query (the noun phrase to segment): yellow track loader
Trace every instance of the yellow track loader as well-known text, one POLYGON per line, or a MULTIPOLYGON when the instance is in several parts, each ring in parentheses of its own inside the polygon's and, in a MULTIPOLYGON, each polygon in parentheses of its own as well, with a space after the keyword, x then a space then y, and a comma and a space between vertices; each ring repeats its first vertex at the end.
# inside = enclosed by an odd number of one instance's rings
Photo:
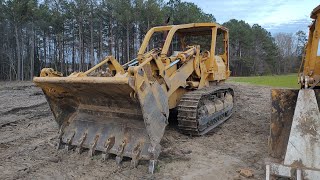
POLYGON ((320 40, 320 5, 312 11, 311 16, 314 20, 309 29, 309 34, 308 41, 305 48, 305 53, 300 68, 298 81, 301 86, 301 90, 289 89, 272 89, 272 105, 271 124, 269 142, 269 151, 271 156, 278 161, 267 164, 267 179, 270 179, 270 175, 299 179, 311 179, 316 180, 320 179, 320 115, 319 111, 320 93, 320 40))
POLYGON ((48 68, 42 69, 40 77, 35 77, 33 81, 37 86, 41 87, 47 99, 56 121, 60 127, 59 148, 75 149, 80 153, 87 150, 90 156, 100 152, 104 160, 111 154, 116 155, 116 161, 119 165, 124 157, 129 157, 133 166, 137 165, 139 160, 149 160, 149 172, 153 173, 157 159, 161 151, 160 142, 164 134, 165 128, 168 123, 169 110, 177 110, 178 126, 182 133, 194 135, 203 135, 229 118, 233 110, 234 91, 222 83, 230 76, 228 53, 228 29, 214 23, 194 23, 189 24, 155 27, 150 29, 145 36, 136 58, 122 65, 113 57, 109 56, 86 72, 75 72, 64 78, 60 73, 48 68), (165 40, 161 39, 162 34, 166 34, 165 40), (154 47, 155 44, 162 44, 162 47, 154 47))

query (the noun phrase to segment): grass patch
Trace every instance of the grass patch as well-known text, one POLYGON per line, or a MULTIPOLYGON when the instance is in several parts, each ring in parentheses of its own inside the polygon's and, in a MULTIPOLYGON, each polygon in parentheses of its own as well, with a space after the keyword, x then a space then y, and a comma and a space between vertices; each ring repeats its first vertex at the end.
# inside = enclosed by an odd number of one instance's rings
POLYGON ((261 85, 275 87, 295 88, 299 88, 300 85, 298 83, 298 78, 297 74, 291 74, 287 75, 279 75, 261 76, 241 77, 230 77, 228 81, 235 82, 243 83, 247 83, 255 85, 261 85))

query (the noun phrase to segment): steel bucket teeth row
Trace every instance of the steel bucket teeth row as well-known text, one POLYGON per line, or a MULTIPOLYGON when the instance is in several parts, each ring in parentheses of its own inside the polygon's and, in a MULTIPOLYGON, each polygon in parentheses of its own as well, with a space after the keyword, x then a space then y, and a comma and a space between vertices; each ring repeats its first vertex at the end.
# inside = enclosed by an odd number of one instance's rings
POLYGON ((163 135, 169 114, 168 100, 160 84, 156 82, 149 83, 146 75, 141 68, 138 74, 128 77, 105 77, 101 78, 95 77, 57 77, 44 77, 35 79, 36 84, 42 88, 47 99, 56 121, 60 128, 60 142, 58 148, 64 146, 68 149, 75 148, 77 152, 81 153, 86 149, 91 157, 101 151, 103 159, 107 159, 110 153, 116 155, 116 161, 119 165, 124 157, 128 157, 132 159, 132 165, 136 166, 140 160, 150 160, 150 172, 153 172, 157 158, 160 152, 160 141, 163 135))
MULTIPOLYGON (((160 145, 154 150, 152 150, 150 141, 148 136, 146 130, 142 128, 140 129, 132 128, 132 126, 129 126, 118 124, 115 122, 105 123, 107 122, 99 123, 90 121, 74 120, 71 124, 61 131, 59 144, 57 148, 62 148, 63 146, 68 150, 75 148, 77 153, 82 153, 84 149, 88 149, 89 156, 94 156, 96 152, 101 152, 102 160, 108 159, 110 154, 116 155, 115 159, 117 164, 120 165, 123 159, 123 157, 127 157, 131 158, 131 163, 132 167, 136 167, 140 160, 149 160, 149 172, 153 174, 155 167, 157 157, 158 158, 160 151, 160 145)), ((80 113, 78 117, 87 117, 91 115, 80 113)), ((136 121, 136 127, 140 122, 143 126, 143 121, 136 121)))

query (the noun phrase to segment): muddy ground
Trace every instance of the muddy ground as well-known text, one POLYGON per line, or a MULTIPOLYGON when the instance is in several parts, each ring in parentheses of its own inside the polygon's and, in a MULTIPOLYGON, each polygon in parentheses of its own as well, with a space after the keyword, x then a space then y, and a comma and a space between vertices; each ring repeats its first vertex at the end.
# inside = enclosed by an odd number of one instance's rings
POLYGON ((269 132, 270 98, 270 88, 266 87, 236 84, 232 84, 236 95, 236 109, 231 118, 221 126, 204 137, 190 137, 179 133, 174 125, 168 126, 162 142, 163 151, 159 158, 159 164, 154 175, 147 174, 147 162, 140 162, 137 168, 130 168, 130 161, 123 161, 121 168, 116 165, 114 158, 103 162, 99 155, 89 159, 87 153, 78 154, 74 151, 58 150, 54 147, 58 136, 58 128, 55 122, 41 90, 29 82, 10 83, 0 82, 0 179, 200 179, 247 179, 239 175, 238 170, 244 168, 249 168, 253 170, 254 175, 253 179, 265 179, 265 162, 268 157, 267 150, 267 139, 269 132))

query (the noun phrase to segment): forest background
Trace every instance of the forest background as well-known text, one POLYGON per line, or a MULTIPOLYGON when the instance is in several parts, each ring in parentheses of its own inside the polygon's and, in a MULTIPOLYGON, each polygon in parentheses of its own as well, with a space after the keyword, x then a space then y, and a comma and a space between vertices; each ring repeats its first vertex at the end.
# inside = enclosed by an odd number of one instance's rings
MULTIPOLYGON (((102 60, 106 55, 113 55, 123 64, 136 57, 137 52, 146 32, 152 27, 162 25, 170 17, 169 24, 178 24, 200 22, 216 22, 214 12, 207 14, 194 3, 177 0, 164 1, 160 0, 46 0, 42 1, 32 0, 0 0, 0 80, 31 80, 33 76, 38 76, 42 68, 51 67, 67 75, 75 71, 85 71, 102 60)), ((230 67, 233 76, 249 76, 296 73, 299 67, 307 37, 305 31, 299 31, 293 34, 287 33, 278 33, 273 35, 258 24, 251 25, 242 20, 232 19, 222 24, 229 29, 230 37, 230 67)))

